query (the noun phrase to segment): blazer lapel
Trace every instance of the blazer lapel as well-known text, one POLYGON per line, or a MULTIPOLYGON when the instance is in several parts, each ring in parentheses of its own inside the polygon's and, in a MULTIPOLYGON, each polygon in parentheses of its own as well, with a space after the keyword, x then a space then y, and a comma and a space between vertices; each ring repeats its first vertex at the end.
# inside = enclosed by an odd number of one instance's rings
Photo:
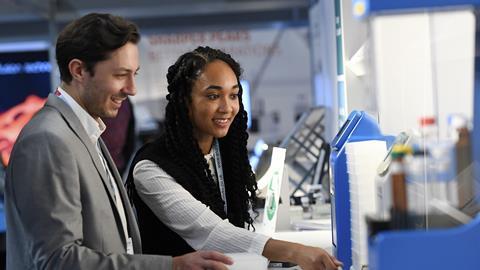
POLYGON ((134 213, 124 187, 123 181, 111 157, 106 146, 100 137, 99 141, 101 149, 114 177, 115 181, 117 185, 124 208, 125 214, 126 216, 129 235, 132 239, 135 253, 141 253, 141 242, 140 235, 138 227, 134 213))
MULTIPOLYGON (((114 197, 114 193, 105 170, 103 166, 95 146, 89 138, 83 126, 78 118, 70 107, 62 100, 56 96, 52 94, 50 94, 46 103, 45 106, 50 106, 59 111, 62 116, 70 127, 82 142, 86 148, 100 176, 112 202, 115 203, 114 197)), ((113 211, 117 211, 116 209, 113 211)))

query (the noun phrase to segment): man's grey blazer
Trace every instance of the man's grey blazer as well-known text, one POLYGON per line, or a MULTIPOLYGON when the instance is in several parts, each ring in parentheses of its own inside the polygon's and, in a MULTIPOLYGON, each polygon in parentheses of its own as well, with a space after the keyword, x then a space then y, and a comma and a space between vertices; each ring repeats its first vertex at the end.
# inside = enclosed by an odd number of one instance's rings
MULTIPOLYGON (((14 146, 6 176, 5 202, 7 226, 7 270, 46 269, 172 269, 172 257, 147 255, 126 255, 126 244, 121 221, 114 203, 112 188, 96 149, 79 120, 71 109, 63 100, 51 94, 45 105, 22 130, 14 146)), ((118 186, 120 195, 124 205, 129 234, 133 241, 135 254, 141 253, 141 242, 137 224, 119 174, 103 142, 100 138, 101 147, 118 186)))

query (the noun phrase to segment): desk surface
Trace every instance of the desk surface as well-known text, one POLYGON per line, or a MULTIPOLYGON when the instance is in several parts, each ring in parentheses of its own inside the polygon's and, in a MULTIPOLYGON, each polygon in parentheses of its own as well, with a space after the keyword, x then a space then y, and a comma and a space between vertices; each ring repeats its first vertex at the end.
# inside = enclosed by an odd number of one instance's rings
MULTIPOLYGON (((331 229, 330 214, 315 215, 316 219, 304 220, 301 219, 301 208, 295 207, 290 207, 290 216, 291 230, 285 231, 278 231, 274 233, 272 237, 276 239, 300 243, 303 244, 323 248, 330 251, 332 248, 332 236, 331 229), (298 227, 302 228, 307 227, 312 227, 308 225, 316 225, 322 229, 316 230, 296 230, 293 228, 298 227)), ((256 232, 266 234, 262 224, 263 213, 259 210, 259 216, 254 224, 256 232)))

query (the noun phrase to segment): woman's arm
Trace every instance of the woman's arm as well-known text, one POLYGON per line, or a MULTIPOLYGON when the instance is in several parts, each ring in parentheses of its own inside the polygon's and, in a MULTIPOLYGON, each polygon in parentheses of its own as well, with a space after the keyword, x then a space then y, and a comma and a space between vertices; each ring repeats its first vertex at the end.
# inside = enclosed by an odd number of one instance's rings
POLYGON ((225 252, 247 252, 261 254, 270 260, 292 262, 301 266, 303 270, 315 270, 336 269, 341 263, 322 249, 284 241, 272 239, 266 236, 237 227, 219 217, 205 205, 196 199, 156 164, 151 161, 145 160, 140 162, 135 166, 133 175, 137 192, 142 199, 163 223, 182 237, 195 250, 207 249, 225 252))
POLYGON ((323 249, 290 242, 273 239, 269 239, 266 244, 262 255, 270 260, 277 261, 292 262, 297 264, 304 270, 334 270, 343 264, 323 249))

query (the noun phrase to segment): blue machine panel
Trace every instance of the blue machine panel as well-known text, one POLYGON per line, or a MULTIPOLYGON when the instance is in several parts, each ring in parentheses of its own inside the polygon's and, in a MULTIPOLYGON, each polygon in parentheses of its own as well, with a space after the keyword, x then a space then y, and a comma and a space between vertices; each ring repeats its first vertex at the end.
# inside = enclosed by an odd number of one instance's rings
POLYGON ((351 247, 350 202, 349 185, 346 161, 345 145, 349 142, 371 140, 386 140, 389 145, 394 139, 390 136, 386 137, 382 135, 375 119, 363 112, 353 111, 349 116, 333 140, 331 146, 332 148, 330 157, 331 181, 330 187, 332 211, 332 242, 335 256, 344 264, 343 269, 349 269, 352 264, 351 247))
POLYGON ((369 241, 369 270, 422 270, 426 269, 445 270, 457 269, 466 270, 476 270, 480 269, 480 256, 478 256, 478 240, 480 237, 480 216, 478 216, 471 222, 462 226, 449 229, 440 229, 425 231, 391 231, 383 232, 369 241))
MULTIPOLYGON (((474 106, 473 129, 473 135, 470 137, 473 138, 473 147, 472 151, 474 163, 476 191, 477 197, 476 202, 480 204, 480 151, 480 87, 480 57, 476 55, 475 64, 475 70, 474 93, 474 106)), ((478 44, 478 40, 480 40, 480 36, 479 29, 477 29, 477 38, 476 50, 480 49, 480 44, 478 44)), ((477 24, 479 19, 477 14, 477 24)))
POLYGON ((403 0, 399 1, 383 0, 353 0, 353 14, 358 17, 363 17, 371 15, 371 13, 380 12, 393 12, 402 11, 410 9, 440 8, 443 7, 455 6, 480 5, 480 0, 403 0))

